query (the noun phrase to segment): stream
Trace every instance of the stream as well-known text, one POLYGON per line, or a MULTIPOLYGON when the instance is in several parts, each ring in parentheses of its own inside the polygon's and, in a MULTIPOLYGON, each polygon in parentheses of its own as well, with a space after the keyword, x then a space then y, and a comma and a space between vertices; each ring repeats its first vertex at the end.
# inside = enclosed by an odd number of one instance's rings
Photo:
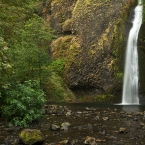
MULTIPOLYGON (((40 129, 43 134, 45 138, 45 141, 43 145, 62 145, 66 144, 71 145, 82 145, 86 144, 91 145, 134 145, 136 144, 141 145, 145 144, 145 105, 123 105, 115 104, 117 105, 109 104, 104 104, 82 103, 73 103, 68 104, 64 104, 49 104, 44 106, 44 117, 40 121, 33 124, 27 128, 34 129, 40 129), (61 126, 61 124, 66 122, 70 123, 70 126, 62 129, 55 128, 61 126)), ((19 145, 19 140, 18 136, 20 132, 23 128, 13 126, 9 127, 7 122, 6 122, 0 118, 0 145, 19 145)))

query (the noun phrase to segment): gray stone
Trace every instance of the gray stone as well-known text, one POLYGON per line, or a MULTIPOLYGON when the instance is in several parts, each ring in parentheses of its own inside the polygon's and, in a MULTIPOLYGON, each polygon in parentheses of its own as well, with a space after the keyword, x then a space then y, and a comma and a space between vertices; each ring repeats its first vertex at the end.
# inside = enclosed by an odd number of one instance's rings
POLYGON ((56 131, 60 130, 60 126, 53 124, 52 124, 50 128, 52 131, 56 131))

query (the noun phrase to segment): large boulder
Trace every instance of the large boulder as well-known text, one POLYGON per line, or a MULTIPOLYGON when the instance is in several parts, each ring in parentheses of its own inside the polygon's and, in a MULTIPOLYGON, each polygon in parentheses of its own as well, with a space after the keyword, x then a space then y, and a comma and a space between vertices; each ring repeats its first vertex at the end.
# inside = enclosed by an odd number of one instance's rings
POLYGON ((20 132, 19 137, 20 143, 23 143, 25 145, 41 145, 44 141, 45 140, 40 130, 32 129, 24 129, 20 132))

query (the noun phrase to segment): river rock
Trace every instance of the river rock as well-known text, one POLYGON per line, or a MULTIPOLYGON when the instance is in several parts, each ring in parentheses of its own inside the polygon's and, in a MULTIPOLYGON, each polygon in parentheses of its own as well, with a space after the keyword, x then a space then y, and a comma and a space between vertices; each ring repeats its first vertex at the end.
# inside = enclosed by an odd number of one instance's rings
POLYGON ((138 115, 142 116, 143 114, 143 112, 137 112, 136 115, 137 115, 140 116, 138 115))
POLYGON ((126 128, 122 127, 120 127, 119 132, 120 133, 125 133, 126 132, 126 128))
POLYGON ((40 130, 34 129, 24 129, 20 132, 19 137, 19 142, 25 145, 35 145, 33 144, 37 145, 36 144, 40 145, 43 144, 44 140, 45 140, 43 135, 42 134, 40 130))
POLYGON ((66 110, 68 111, 64 114, 67 116, 73 115, 72 114, 72 110, 66 110))
POLYGON ((110 120, 108 119, 110 118, 106 117, 101 118, 105 121, 110 120))
POLYGON ((65 139, 67 140, 63 140, 59 142, 59 145, 64 145, 69 143, 69 140, 65 139))
POLYGON ((95 120, 99 120, 100 118, 101 117, 97 116, 93 119, 95 120))
POLYGON ((60 126, 53 124, 52 124, 50 128, 52 131, 56 131, 60 130, 60 126))
POLYGON ((94 137, 87 136, 84 142, 85 145, 97 145, 96 140, 94 137))
POLYGON ((63 130, 67 131, 71 125, 71 123, 67 122, 65 122, 61 124, 61 130, 63 130))

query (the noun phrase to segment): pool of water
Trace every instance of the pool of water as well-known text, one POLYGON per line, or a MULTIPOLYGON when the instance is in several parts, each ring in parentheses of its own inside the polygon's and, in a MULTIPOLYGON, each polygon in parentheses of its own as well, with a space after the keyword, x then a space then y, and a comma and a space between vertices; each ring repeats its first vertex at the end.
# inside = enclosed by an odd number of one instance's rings
MULTIPOLYGON (((111 104, 107 104, 85 103, 67 103, 62 104, 51 104, 45 105, 45 117, 40 120, 40 122, 34 124, 29 126, 29 128, 34 129, 40 129, 44 136, 45 136, 45 140, 44 145, 50 145, 48 144, 56 145, 60 144, 77 145, 83 145, 88 135, 89 136, 95 138, 96 144, 99 145, 126 145, 145 144, 145 115, 144 113, 145 109, 145 105, 131 105, 111 104), (51 125, 54 124, 60 126, 63 122, 68 122, 72 125, 66 130, 51 130, 51 125), (123 133, 119 132, 120 128, 125 128, 125 131, 123 133)), ((0 145, 7 145, 18 144, 17 139, 18 141, 18 134, 23 128, 18 129, 14 129, 14 130, 7 126, 7 123, 0 120, 0 145)))

